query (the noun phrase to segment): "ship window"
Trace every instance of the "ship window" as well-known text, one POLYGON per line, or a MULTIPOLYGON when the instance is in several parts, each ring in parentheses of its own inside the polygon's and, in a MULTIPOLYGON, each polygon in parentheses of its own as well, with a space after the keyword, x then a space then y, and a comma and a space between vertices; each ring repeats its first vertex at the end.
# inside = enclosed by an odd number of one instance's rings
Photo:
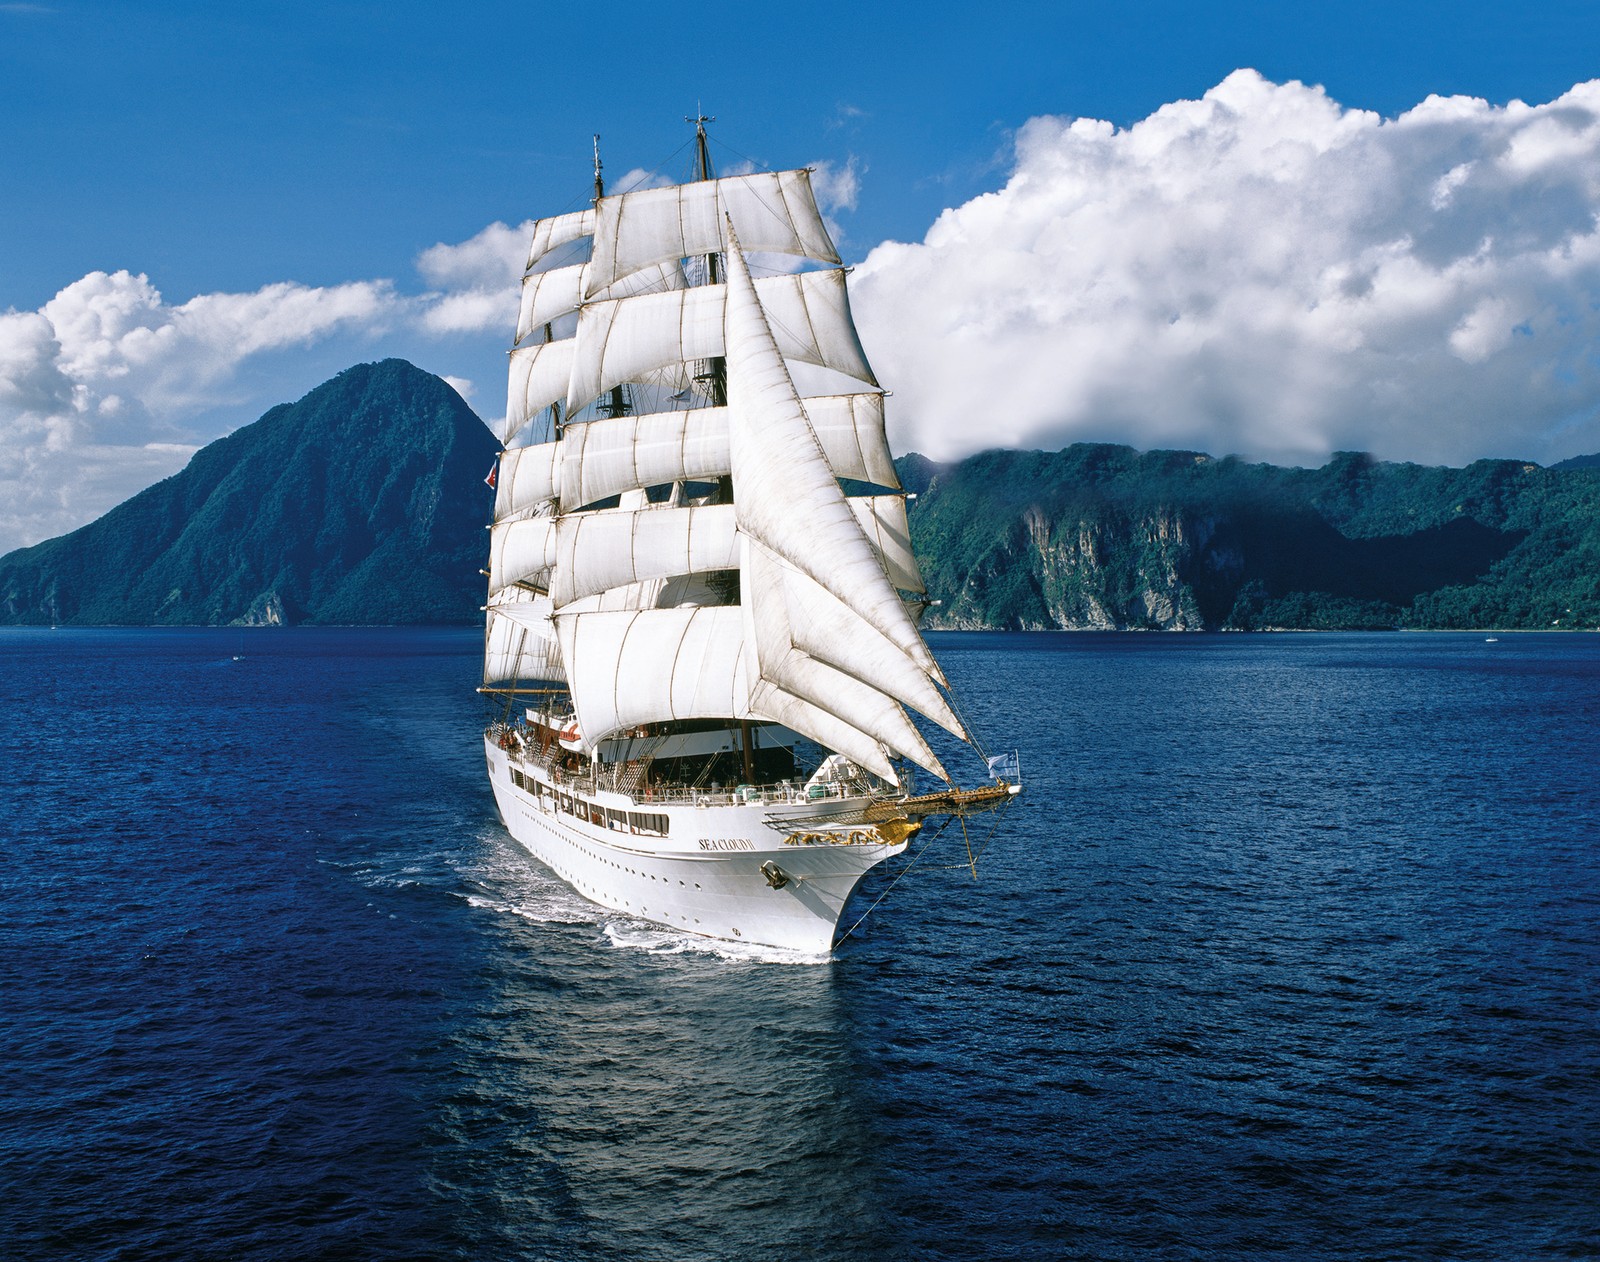
POLYGON ((630 827, 634 833, 661 836, 667 836, 668 818, 665 814, 629 812, 628 817, 630 827))

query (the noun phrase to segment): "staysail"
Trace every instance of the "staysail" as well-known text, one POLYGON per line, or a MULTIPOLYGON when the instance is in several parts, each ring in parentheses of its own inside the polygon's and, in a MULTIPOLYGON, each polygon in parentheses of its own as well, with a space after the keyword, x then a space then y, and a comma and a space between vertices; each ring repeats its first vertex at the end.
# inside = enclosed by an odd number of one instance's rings
POLYGON ((968 735, 942 692, 943 677, 906 607, 927 591, 910 544, 905 502, 884 435, 883 397, 854 330, 842 270, 829 268, 754 279, 744 248, 839 264, 803 171, 727 178, 598 199, 595 209, 536 224, 511 364, 504 438, 509 443, 544 409, 557 409, 554 440, 504 451, 491 530, 485 680, 564 678, 588 750, 616 732, 654 724, 709 720, 779 723, 894 783, 897 758, 949 777, 907 711, 914 710, 963 740, 968 735), (693 382, 697 366, 726 360, 726 388, 677 411, 585 413, 590 402, 663 371, 693 382), (859 391, 801 399, 788 370, 793 362, 819 364, 864 384, 859 391), (726 263, 686 289, 681 259, 715 254, 726 263), (551 268, 559 250, 590 237, 587 261, 551 268), (870 494, 847 495, 841 481, 865 484, 870 494))

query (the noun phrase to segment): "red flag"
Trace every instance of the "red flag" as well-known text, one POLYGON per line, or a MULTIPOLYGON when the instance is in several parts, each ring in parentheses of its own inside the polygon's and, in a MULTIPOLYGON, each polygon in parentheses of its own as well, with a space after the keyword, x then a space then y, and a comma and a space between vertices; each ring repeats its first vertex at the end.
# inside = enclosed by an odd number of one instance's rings
POLYGON ((496 489, 496 480, 498 461, 493 466, 484 480, 487 486, 492 489, 496 489))

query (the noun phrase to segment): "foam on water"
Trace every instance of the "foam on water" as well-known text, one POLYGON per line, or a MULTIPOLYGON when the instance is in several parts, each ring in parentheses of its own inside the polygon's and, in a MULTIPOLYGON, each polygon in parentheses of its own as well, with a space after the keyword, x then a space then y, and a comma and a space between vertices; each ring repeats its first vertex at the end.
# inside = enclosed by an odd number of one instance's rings
POLYGON ((736 942, 687 933, 635 919, 608 920, 603 931, 613 947, 656 955, 703 954, 734 962, 811 966, 830 963, 833 957, 829 954, 807 953, 759 944, 736 942))

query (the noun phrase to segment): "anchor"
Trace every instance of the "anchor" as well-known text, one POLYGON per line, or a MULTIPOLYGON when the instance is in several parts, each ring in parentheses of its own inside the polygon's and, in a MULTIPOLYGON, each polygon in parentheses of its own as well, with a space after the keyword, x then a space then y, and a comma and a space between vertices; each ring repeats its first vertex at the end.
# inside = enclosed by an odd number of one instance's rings
POLYGON ((779 868, 775 862, 769 860, 761 866, 760 871, 765 877, 770 887, 776 890, 781 889, 789 883, 790 877, 779 868))

